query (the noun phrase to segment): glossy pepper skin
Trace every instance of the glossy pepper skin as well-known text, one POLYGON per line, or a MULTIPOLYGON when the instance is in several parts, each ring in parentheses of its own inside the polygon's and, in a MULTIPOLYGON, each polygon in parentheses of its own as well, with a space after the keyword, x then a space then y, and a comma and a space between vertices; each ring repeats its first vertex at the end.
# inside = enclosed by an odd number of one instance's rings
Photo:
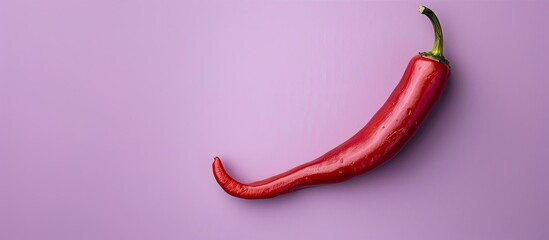
POLYGON ((435 43, 432 51, 418 55, 412 58, 407 67, 401 80, 384 104, 367 124, 356 134, 340 145, 314 160, 294 168, 286 172, 261 181, 247 184, 240 183, 231 177, 224 169, 221 161, 218 157, 214 157, 213 172, 216 180, 223 189, 232 196, 248 199, 258 199, 274 197, 295 190, 316 185, 341 182, 350 178, 367 172, 379 166, 396 155, 413 135, 426 118, 441 95, 446 85, 451 69, 442 54, 442 32, 438 20, 432 11, 427 8, 420 6, 420 12, 428 16, 435 29, 435 43))

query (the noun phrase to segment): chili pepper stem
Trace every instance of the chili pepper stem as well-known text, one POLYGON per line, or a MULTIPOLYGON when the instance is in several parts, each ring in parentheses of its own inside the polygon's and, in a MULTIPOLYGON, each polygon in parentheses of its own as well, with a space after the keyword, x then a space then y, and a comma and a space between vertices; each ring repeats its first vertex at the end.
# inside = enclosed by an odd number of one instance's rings
POLYGON ((430 9, 424 6, 419 6, 419 12, 427 16, 430 20, 433 26, 435 35, 435 39, 433 47, 431 51, 427 52, 421 52, 420 55, 429 58, 442 62, 448 65, 450 64, 445 58, 443 54, 443 39, 442 28, 438 19, 434 12, 430 9))

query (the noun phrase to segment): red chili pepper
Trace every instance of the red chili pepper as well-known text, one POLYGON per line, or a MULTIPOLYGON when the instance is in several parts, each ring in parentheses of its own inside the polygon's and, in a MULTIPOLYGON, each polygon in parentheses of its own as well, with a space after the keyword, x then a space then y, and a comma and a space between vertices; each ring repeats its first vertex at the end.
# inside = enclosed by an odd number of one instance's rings
POLYGON ((428 8, 420 6, 418 11, 427 16, 433 25, 435 32, 435 40, 433 48, 430 52, 422 53, 412 58, 401 80, 383 106, 361 130, 348 140, 329 152, 314 160, 294 168, 286 172, 261 181, 245 184, 239 182, 230 177, 224 169, 221 161, 218 157, 214 157, 213 168, 213 173, 220 186, 229 194, 241 198, 252 199, 271 198, 295 190, 315 185, 339 182, 367 172, 375 168, 395 156, 412 136, 425 119, 441 95, 446 84, 450 73, 449 63, 443 56, 443 43, 442 30, 436 15, 428 8))

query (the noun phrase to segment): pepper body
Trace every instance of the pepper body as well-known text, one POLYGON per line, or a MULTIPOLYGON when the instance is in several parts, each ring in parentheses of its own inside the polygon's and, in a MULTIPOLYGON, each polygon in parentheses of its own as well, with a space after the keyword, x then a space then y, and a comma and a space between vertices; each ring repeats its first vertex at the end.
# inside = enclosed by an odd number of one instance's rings
POLYGON ((219 158, 215 158, 213 165, 214 176, 222 188, 228 193, 237 197, 250 199, 269 198, 298 189, 315 185, 340 182, 357 175, 370 171, 393 157, 413 135, 424 120, 442 93, 450 73, 449 67, 445 64, 429 58, 418 55, 411 60, 401 80, 385 103, 373 117, 359 132, 342 144, 318 158, 312 161, 294 168, 286 172, 264 180, 248 184, 243 184, 235 180, 226 173, 219 158))
POLYGON ((402 78, 385 103, 365 126, 357 133, 349 139, 335 148, 314 160, 294 168, 288 171, 264 180, 247 184, 241 183, 232 178, 225 170, 219 157, 215 157, 212 167, 215 179, 226 192, 233 196, 248 199, 271 198, 295 190, 316 185, 340 182, 369 171, 379 166, 396 155, 419 128, 441 95, 446 85, 450 72, 449 62, 444 58, 442 51, 443 42, 442 29, 436 15, 428 8, 420 6, 418 11, 431 19, 435 32, 435 42, 433 48, 430 52, 424 52, 412 58, 407 67, 402 78))

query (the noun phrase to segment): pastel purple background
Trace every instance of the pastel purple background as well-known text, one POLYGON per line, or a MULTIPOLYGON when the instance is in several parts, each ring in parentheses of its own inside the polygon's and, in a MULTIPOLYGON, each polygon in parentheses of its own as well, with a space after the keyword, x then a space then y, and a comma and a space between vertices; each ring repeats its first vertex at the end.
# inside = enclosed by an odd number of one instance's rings
POLYGON ((0 15, 0 240, 42 239, 452 239, 549 239, 549 103, 548 42, 549 4, 545 2, 378 2, 300 2, 104 1, 53 0, 49 1, 3 1, 0 15), (425 4, 437 12, 444 28, 446 54, 453 67, 449 85, 443 97, 419 133, 395 159, 375 171, 340 184, 307 189, 270 200, 246 201, 230 197, 216 184, 211 172, 212 156, 220 155, 232 175, 245 182, 260 180, 317 157, 354 134, 369 120, 398 82, 411 56, 430 48, 434 37, 428 19, 416 12, 418 4, 425 4))

